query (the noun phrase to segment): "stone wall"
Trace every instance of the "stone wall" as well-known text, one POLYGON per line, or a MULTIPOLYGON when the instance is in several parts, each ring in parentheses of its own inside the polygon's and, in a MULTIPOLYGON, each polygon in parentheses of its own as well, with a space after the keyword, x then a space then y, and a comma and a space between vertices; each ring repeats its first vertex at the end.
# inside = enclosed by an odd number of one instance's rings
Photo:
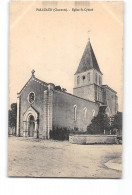
POLYGON ((111 116, 116 114, 118 110, 118 99, 115 91, 110 88, 109 86, 105 85, 103 85, 102 88, 103 93, 103 97, 104 105, 105 103, 108 107, 108 109, 107 109, 111 116))
POLYGON ((73 89, 73 94, 76 96, 86 99, 91 101, 95 101, 95 93, 94 84, 92 84, 88 85, 79 87, 73 89))
POLYGON ((69 138, 69 142, 75 144, 116 144, 117 142, 117 136, 115 135, 70 135, 69 138))
POLYGON ((90 70, 85 72, 74 75, 74 88, 77 88, 82 86, 89 85, 94 83, 94 72, 91 68, 90 70), (77 81, 78 75, 79 77, 79 84, 77 81), (90 75, 90 79, 88 76, 88 72, 90 75), (85 76, 85 79, 83 79, 83 76, 85 76))
POLYGON ((94 117, 93 114, 94 113, 95 117, 98 113, 99 108, 97 103, 96 103, 86 100, 83 99, 70 94, 54 90, 53 97, 53 126, 60 127, 65 127, 73 129, 76 127, 81 131, 86 131, 87 127, 91 122, 92 118, 94 117), (74 120, 74 107, 75 105, 77 109, 76 114, 76 120, 74 120), (84 117, 84 112, 87 109, 86 113, 86 117, 84 117))
POLYGON ((93 69, 90 70, 82 73, 80 73, 75 75, 74 78, 74 83, 73 94, 79 97, 89 100, 93 101, 98 100, 101 102, 102 102, 102 93, 101 89, 102 81, 102 77, 101 73, 100 73, 97 71, 93 69), (77 83, 78 77, 80 82, 78 84, 78 81, 77 83), (88 74, 90 74, 90 81, 88 75, 88 74), (96 76, 94 75, 97 75, 97 82, 96 80, 96 76), (84 77, 85 79, 82 78, 84 77), (100 81, 99 79, 100 77, 100 81), (96 93, 96 97, 95 95, 96 93))
POLYGON ((24 114, 31 105, 39 114, 39 123, 38 125, 39 137, 42 137, 43 128, 44 114, 44 109, 43 105, 44 99, 44 90, 48 88, 42 84, 38 82, 33 79, 32 78, 22 91, 19 96, 20 96, 20 132, 19 136, 23 136, 23 131, 24 127, 23 120, 24 114), (29 103, 28 98, 29 93, 33 91, 35 94, 35 101, 31 104, 29 103))

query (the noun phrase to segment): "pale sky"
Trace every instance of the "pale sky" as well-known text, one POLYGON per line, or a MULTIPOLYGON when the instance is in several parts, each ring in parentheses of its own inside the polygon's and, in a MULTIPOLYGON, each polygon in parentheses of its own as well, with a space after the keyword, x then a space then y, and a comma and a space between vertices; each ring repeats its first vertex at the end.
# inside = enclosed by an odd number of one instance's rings
POLYGON ((31 75, 31 70, 35 68, 35 76, 44 81, 49 83, 51 82, 62 87, 67 89, 68 92, 72 93, 74 85, 74 74, 78 66, 89 37, 90 36, 91 43, 96 57, 101 71, 103 74, 103 84, 107 84, 116 91, 118 96, 119 110, 122 111, 122 97, 123 75, 123 2, 88 2, 84 3, 76 2, 44 2, 10 2, 10 21, 9 62, 10 78, 9 82, 10 98, 9 103, 17 102, 16 101, 17 94, 29 79, 31 75), (47 8, 68 8, 68 12, 53 12, 36 11, 36 8, 47 8), (72 8, 93 8, 93 11, 85 12, 86 11, 72 12, 72 8))

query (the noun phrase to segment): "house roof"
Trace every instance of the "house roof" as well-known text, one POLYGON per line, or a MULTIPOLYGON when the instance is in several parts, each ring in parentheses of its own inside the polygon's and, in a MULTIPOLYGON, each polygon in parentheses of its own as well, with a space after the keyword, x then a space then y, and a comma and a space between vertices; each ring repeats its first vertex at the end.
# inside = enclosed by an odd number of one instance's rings
POLYGON ((89 40, 87 44, 82 57, 79 65, 77 70, 75 74, 81 73, 87 71, 91 69, 95 69, 101 73, 102 74, 101 72, 97 61, 93 50, 91 45, 90 40, 89 40))

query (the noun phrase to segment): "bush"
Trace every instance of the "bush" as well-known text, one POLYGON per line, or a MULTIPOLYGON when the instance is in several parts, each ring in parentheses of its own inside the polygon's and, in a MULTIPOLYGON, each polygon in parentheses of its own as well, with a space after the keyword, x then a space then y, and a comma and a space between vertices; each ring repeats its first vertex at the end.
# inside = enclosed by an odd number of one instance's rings
POLYGON ((50 131, 50 138, 56 140, 69 140, 70 129, 69 129, 65 127, 60 128, 58 127, 53 127, 52 131, 50 131))
POLYGON ((113 131, 117 129, 122 136, 122 112, 117 112, 117 113, 113 118, 112 125, 111 129, 112 127, 113 131))
POLYGON ((17 104, 16 103, 12 103, 11 105, 11 109, 9 109, 8 114, 8 128, 9 126, 8 130, 8 134, 11 134, 11 131, 14 136, 16 134, 16 130, 17 116, 17 104))
POLYGON ((104 130, 109 131, 110 129, 110 121, 109 117, 104 113, 106 112, 103 112, 99 111, 98 115, 93 118, 90 125, 87 127, 87 134, 104 134, 104 130))
POLYGON ((69 135, 74 135, 87 134, 87 130, 86 132, 79 131, 78 127, 74 127, 74 129, 63 127, 53 127, 53 128, 50 132, 50 138, 56 140, 69 140, 69 135))

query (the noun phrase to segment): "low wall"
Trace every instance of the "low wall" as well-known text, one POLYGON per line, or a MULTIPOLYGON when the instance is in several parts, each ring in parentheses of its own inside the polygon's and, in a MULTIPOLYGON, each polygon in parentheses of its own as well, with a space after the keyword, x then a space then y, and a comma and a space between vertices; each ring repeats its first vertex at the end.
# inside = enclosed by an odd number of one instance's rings
POLYGON ((69 138, 69 142, 75 144, 117 144, 117 136, 115 135, 70 135, 69 138))

